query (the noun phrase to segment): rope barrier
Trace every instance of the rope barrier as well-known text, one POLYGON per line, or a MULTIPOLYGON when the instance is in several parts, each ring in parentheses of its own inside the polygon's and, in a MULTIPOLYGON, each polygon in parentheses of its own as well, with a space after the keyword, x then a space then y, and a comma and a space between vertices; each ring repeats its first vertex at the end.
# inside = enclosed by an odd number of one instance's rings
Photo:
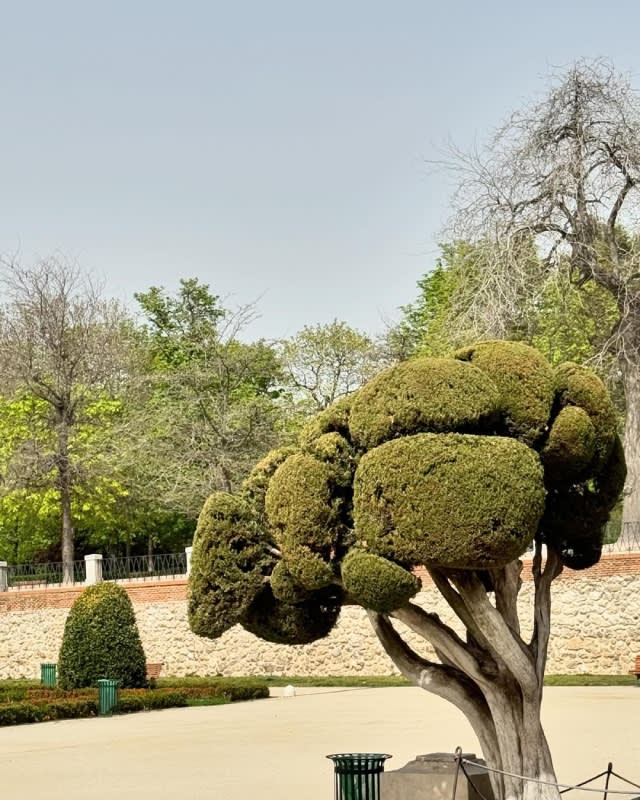
MULTIPOLYGON (((459 757, 459 764, 468 780, 470 780, 464 768, 464 764, 475 767, 481 770, 520 780, 543 785, 554 786, 563 791, 577 790, 591 792, 596 792, 602 794, 632 796, 637 795, 636 791, 615 790, 607 788, 588 787, 584 785, 587 781, 580 784, 570 785, 542 779, 529 777, 489 767, 485 764, 483 764, 459 757)), ((616 774, 616 776, 638 789, 640 786, 616 774)), ((588 780, 594 780, 608 773, 603 773, 588 780)), ((478 793, 483 800, 486 800, 479 791, 478 793)), ((457 748, 456 755, 457 756, 460 748, 457 748)), ((476 787, 471 784, 475 791, 477 791, 476 787)))

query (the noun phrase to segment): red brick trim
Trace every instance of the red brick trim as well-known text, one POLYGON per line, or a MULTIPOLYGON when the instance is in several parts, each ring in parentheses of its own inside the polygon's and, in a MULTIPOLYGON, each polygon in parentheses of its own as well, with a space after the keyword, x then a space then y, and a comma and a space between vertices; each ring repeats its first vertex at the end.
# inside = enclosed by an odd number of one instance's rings
MULTIPOLYGON (((41 589, 10 591, 0 593, 0 614, 13 612, 32 611, 47 608, 70 608, 85 587, 81 585, 70 587, 50 587, 41 589)), ((562 581, 589 578, 594 579, 622 575, 640 575, 640 553, 613 553, 603 555, 600 561, 590 569, 582 571, 564 570, 558 579, 562 581)), ((187 596, 187 578, 180 578, 122 584, 134 604, 171 601, 184 602, 187 596)), ((531 559, 523 559, 522 580, 527 581, 532 580, 531 559)), ((415 573, 426 587, 432 583, 425 567, 416 568, 415 573)))

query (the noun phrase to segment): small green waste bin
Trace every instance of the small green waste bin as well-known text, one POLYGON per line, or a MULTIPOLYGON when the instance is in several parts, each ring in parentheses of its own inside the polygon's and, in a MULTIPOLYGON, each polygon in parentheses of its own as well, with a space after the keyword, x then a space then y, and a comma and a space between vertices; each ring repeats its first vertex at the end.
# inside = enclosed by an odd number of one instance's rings
POLYGON ((99 716, 110 716, 117 703, 118 697, 118 680, 98 679, 99 709, 99 716))
POLYGON ((335 788, 335 800, 380 800, 380 775, 384 770, 384 762, 392 756, 387 754, 373 753, 340 753, 326 756, 334 762, 335 788))
POLYGON ((49 687, 55 687, 57 682, 57 675, 56 673, 57 667, 56 663, 41 663, 40 667, 41 671, 40 680, 42 686, 49 687))

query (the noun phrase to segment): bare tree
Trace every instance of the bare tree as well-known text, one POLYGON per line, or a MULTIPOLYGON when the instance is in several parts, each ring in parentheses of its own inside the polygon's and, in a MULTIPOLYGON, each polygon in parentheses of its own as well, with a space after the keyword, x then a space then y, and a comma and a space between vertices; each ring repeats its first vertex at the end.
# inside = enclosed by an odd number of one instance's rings
POLYGON ((544 99, 514 113, 483 149, 468 153, 453 148, 449 167, 456 172, 460 182, 454 201, 453 234, 479 244, 484 257, 475 261, 473 294, 458 299, 457 324, 482 332, 500 336, 526 304, 536 304, 547 277, 566 276, 577 288, 593 282, 610 294, 618 309, 618 320, 606 338, 603 354, 612 354, 623 382, 626 405, 625 441, 628 475, 625 491, 624 521, 640 521, 640 238, 635 234, 640 197, 640 103, 627 78, 615 72, 609 62, 601 61, 579 61, 554 79, 544 99), (531 241, 537 249, 544 274, 531 275, 531 261, 521 256, 531 241))
POLYGON ((0 278, 5 300, 0 310, 0 369, 3 391, 26 393, 46 403, 49 409, 47 423, 53 438, 51 455, 43 460, 34 448, 28 460, 30 470, 43 478, 51 474, 60 499, 62 557, 65 580, 72 580, 74 555, 74 527, 72 515, 72 500, 75 486, 82 477, 82 467, 73 451, 72 439, 79 426, 90 422, 86 413, 89 406, 100 396, 110 396, 122 378, 126 355, 122 337, 125 315, 117 302, 105 299, 96 283, 77 266, 59 258, 49 258, 28 269, 12 261, 4 263, 0 278))

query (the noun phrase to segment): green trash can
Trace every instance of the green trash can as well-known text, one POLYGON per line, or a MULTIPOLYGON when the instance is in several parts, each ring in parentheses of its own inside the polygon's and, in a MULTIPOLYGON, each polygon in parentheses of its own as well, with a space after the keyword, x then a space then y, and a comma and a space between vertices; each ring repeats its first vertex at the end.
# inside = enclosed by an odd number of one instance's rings
POLYGON ((118 680, 98 679, 99 709, 99 716, 111 716, 114 707, 117 705, 118 697, 118 680))
POLYGON ((380 775, 384 770, 384 762, 392 756, 387 754, 373 753, 340 753, 326 756, 334 762, 335 792, 335 800, 380 800, 380 775))
POLYGON ((57 663, 41 663, 40 668, 41 672, 40 679, 41 685, 47 687, 55 687, 57 682, 57 663))

